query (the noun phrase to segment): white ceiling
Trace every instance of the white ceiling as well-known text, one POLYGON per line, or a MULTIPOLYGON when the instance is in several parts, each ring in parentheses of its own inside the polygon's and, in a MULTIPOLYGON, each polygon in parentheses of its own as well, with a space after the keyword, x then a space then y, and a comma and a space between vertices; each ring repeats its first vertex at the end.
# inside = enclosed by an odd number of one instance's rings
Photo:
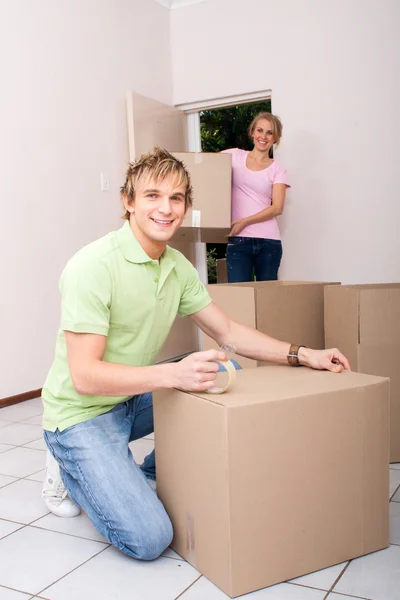
POLYGON ((154 0, 154 1, 163 6, 167 8, 172 10, 180 8, 186 6, 206 1, 207 0, 154 0))

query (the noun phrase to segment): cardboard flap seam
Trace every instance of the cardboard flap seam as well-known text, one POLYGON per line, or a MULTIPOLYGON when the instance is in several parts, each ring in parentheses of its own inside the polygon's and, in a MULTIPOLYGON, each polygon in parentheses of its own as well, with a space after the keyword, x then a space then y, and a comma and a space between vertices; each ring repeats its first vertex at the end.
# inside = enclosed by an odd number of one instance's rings
POLYGON ((206 393, 201 392, 199 393, 182 390, 181 390, 177 388, 173 388, 178 391, 191 395, 205 401, 222 406, 225 406, 223 402, 219 400, 218 396, 208 395, 206 395, 206 393), (200 394, 204 394, 204 395, 200 395, 200 394))

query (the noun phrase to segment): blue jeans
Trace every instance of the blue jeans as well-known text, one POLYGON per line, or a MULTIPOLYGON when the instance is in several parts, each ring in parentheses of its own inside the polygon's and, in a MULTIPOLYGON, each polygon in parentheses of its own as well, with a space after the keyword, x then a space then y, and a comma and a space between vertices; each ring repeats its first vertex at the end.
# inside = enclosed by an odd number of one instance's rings
POLYGON ((228 282, 232 283, 252 281, 254 272, 257 281, 269 281, 278 279, 278 271, 282 256, 282 244, 280 240, 243 237, 237 236, 228 238, 226 261, 227 259, 227 268, 228 282))
MULTIPOLYGON (((163 505, 146 479, 155 479, 156 474, 154 450, 146 457, 142 465, 137 465, 128 447, 129 442, 143 437, 153 432, 153 418, 152 393, 135 396, 101 415, 60 431, 51 432, 44 429, 44 438, 50 451, 60 466, 60 473, 70 498, 83 509, 96 529, 115 547, 126 554, 137 559, 150 560, 157 558, 171 543, 173 535, 172 525, 163 505)), ((240 364, 233 360, 236 369, 241 370, 240 364)), ((226 371, 225 367, 221 364, 219 370, 226 371)))
POLYGON ((152 393, 136 396, 116 406, 106 413, 68 428, 61 432, 57 428, 55 432, 44 431, 44 438, 50 451, 59 464, 61 477, 71 499, 85 511, 94 526, 111 544, 124 553, 137 559, 148 560, 156 559, 170 544, 173 536, 172 525, 163 505, 146 479, 155 479, 155 455, 153 451, 146 457, 142 466, 136 464, 128 447, 129 442, 143 437, 153 432, 152 393))

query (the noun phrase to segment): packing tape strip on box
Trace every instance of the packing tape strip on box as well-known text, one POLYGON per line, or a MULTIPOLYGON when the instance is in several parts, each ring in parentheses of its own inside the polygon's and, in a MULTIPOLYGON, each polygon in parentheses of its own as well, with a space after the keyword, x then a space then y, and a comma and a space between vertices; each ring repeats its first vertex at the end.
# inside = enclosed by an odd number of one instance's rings
POLYGON ((215 361, 219 364, 224 367, 228 375, 228 381, 224 386, 220 387, 216 386, 205 391, 211 394, 221 394, 228 390, 232 386, 236 379, 236 371, 235 367, 229 359, 228 361, 215 361))

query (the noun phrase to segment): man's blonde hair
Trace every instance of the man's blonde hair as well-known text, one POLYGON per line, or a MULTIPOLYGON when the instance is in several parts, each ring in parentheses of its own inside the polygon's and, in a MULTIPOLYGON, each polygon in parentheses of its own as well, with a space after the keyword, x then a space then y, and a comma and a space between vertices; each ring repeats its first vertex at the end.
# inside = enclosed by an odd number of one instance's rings
POLYGON ((268 112, 260 112, 255 116, 250 124, 248 131, 250 139, 252 139, 258 120, 263 119, 268 120, 271 124, 272 131, 274 138, 274 143, 277 147, 279 145, 282 134, 283 126, 281 121, 279 117, 268 112))
MULTIPOLYGON (((172 155, 166 150, 156 145, 151 153, 144 154, 135 162, 129 164, 124 185, 120 189, 121 195, 130 203, 134 201, 138 182, 145 182, 150 180, 161 181, 170 176, 174 176, 176 180, 175 186, 185 185, 185 209, 187 210, 193 203, 193 194, 190 176, 188 171, 183 163, 172 155)), ((130 212, 126 210, 123 218, 129 220, 130 216, 130 212)))

